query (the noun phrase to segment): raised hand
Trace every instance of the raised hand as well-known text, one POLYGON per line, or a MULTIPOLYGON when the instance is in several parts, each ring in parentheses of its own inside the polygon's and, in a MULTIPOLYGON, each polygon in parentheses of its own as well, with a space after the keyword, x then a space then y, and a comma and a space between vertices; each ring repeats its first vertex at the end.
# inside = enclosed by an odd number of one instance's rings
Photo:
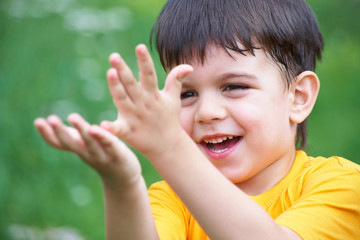
POLYGON ((113 122, 104 121, 100 126, 110 131, 125 141, 148 157, 158 155, 168 150, 167 143, 175 138, 178 132, 182 130, 179 123, 180 105, 181 79, 193 71, 192 67, 188 65, 179 65, 169 72, 164 89, 160 91, 157 85, 157 78, 151 57, 145 45, 138 45, 136 49, 136 55, 138 60, 139 72, 139 81, 136 81, 131 71, 119 54, 115 53, 111 55, 109 60, 112 67, 107 73, 108 83, 109 87, 114 103, 118 110, 118 119, 113 122))
POLYGON ((60 118, 54 115, 48 117, 47 119, 39 118, 35 120, 35 125, 43 138, 48 144, 58 149, 69 151, 77 154, 86 163, 97 171, 106 185, 111 188, 117 188, 122 185, 130 184, 141 176, 141 168, 137 158, 133 152, 122 142, 117 137, 98 126, 91 126, 78 114, 71 114, 67 119, 74 127, 65 126, 60 119, 60 118))
POLYGON ((57 116, 53 115, 46 119, 42 118, 35 119, 35 125, 43 138, 48 144, 56 148, 76 153, 86 163, 96 170, 101 176, 104 182, 109 184, 113 183, 115 187, 136 180, 141 176, 141 168, 136 156, 117 136, 148 157, 157 156, 165 151, 170 151, 168 143, 173 142, 179 132, 184 132, 179 124, 181 79, 192 71, 192 67, 188 65, 180 65, 176 67, 168 74, 163 91, 158 89, 156 75, 151 57, 145 45, 140 45, 136 48, 139 70, 139 82, 135 79, 131 71, 119 54, 115 53, 110 56, 109 60, 112 67, 107 73, 109 87, 114 103, 118 110, 118 118, 115 122, 103 121, 101 127, 89 124, 78 114, 72 114, 68 117, 68 121, 73 127, 65 126, 57 116))
POLYGON ((174 68, 168 75, 164 89, 160 91, 157 86, 157 79, 152 60, 145 46, 140 44, 136 49, 139 68, 139 83, 133 76, 132 72, 122 59, 119 54, 112 54, 109 59, 112 67, 107 74, 109 88, 115 105, 118 110, 118 118, 115 122, 103 121, 100 126, 92 126, 88 123, 78 114, 73 114, 68 117, 68 121, 73 127, 65 126, 57 116, 51 116, 46 119, 41 118, 35 119, 35 125, 43 138, 48 144, 56 148, 76 153, 85 162, 96 170, 102 178, 104 185, 106 225, 107 239, 158 239, 154 221, 149 202, 146 185, 141 174, 141 168, 138 160, 132 151, 115 136, 117 136, 141 152, 149 159, 154 159, 166 151, 168 155, 163 157, 168 160, 172 153, 171 148, 177 147, 175 142, 181 134, 187 136, 179 124, 180 104, 181 78, 192 71, 192 67, 187 65, 181 65, 174 68))

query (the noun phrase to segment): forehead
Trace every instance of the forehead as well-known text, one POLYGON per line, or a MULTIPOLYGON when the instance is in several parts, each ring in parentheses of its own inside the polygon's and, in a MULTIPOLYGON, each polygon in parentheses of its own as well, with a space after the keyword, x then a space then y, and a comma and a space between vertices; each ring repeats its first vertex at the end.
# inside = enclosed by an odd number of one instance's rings
POLYGON ((177 57, 177 63, 174 62, 165 62, 164 66, 169 66, 169 63, 171 64, 170 67, 165 69, 167 72, 178 64, 202 65, 204 65, 208 63, 218 59, 219 56, 229 58, 229 57, 235 60, 240 56, 250 56, 254 57, 254 55, 263 57, 259 55, 266 55, 262 48, 257 41, 253 40, 252 39, 253 49, 250 50, 238 41, 236 44, 236 50, 231 50, 233 49, 226 48, 222 45, 209 41, 204 45, 204 49, 197 49, 194 45, 190 55, 188 52, 189 50, 180 51, 177 57))
POLYGON ((187 78, 185 82, 189 83, 192 81, 198 81, 200 78, 204 83, 212 79, 225 79, 229 76, 245 76, 253 81, 266 81, 270 82, 274 79, 277 83, 281 83, 281 87, 285 85, 281 72, 277 65, 267 57, 266 53, 261 49, 254 50, 254 54, 247 51, 242 53, 230 50, 225 50, 224 48, 213 45, 209 45, 206 50, 206 55, 204 61, 200 61, 198 58, 186 63, 192 65, 194 68, 194 72, 187 78))
POLYGON ((244 50, 243 52, 240 52, 228 49, 224 49, 223 47, 211 44, 206 47, 205 57, 203 60, 194 58, 185 64, 189 64, 196 68, 201 67, 205 67, 209 66, 216 67, 226 70, 235 67, 239 69, 246 70, 250 71, 251 70, 257 71, 257 69, 264 68, 273 68, 277 66, 267 55, 265 51, 260 48, 256 49, 252 52, 244 50))

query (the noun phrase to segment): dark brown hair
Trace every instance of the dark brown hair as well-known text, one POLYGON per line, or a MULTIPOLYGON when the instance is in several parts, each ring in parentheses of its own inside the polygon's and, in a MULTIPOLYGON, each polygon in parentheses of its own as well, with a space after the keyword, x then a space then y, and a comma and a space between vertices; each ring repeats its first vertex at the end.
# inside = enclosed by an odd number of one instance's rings
MULTIPOLYGON (((164 6, 151 32, 150 43, 155 35, 155 42, 163 68, 168 69, 182 63, 188 63, 195 60, 203 63, 206 57, 206 44, 216 44, 227 50, 233 50, 243 54, 245 50, 255 55, 254 50, 260 47, 268 54, 269 58, 278 65, 284 76, 286 86, 289 87, 293 83, 296 76, 306 70, 314 71, 317 59, 321 59, 321 54, 323 47, 323 39, 318 26, 317 21, 311 9, 305 0, 169 0, 164 6), (245 49, 239 48, 239 42, 245 49)), ((296 143, 298 148, 303 148, 306 144, 307 119, 298 125, 296 143)))

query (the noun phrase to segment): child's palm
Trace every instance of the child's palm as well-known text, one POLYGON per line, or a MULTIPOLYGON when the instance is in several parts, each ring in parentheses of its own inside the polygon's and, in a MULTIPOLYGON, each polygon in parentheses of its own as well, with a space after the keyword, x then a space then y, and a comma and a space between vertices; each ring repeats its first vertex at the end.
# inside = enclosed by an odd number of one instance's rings
POLYGON ((105 184, 109 187, 117 187, 121 184, 126 184, 130 183, 141 176, 141 168, 136 156, 126 145, 113 135, 97 126, 90 126, 79 114, 71 114, 68 120, 74 127, 65 126, 57 116, 51 116, 47 119, 36 119, 35 125, 45 141, 50 145, 59 149, 76 153, 86 163, 96 170, 102 178, 105 184))
POLYGON ((141 152, 146 156, 150 155, 154 156, 161 153, 166 150, 166 144, 169 138, 175 138, 176 131, 182 131, 179 121, 180 107, 180 98, 181 84, 180 79, 192 71, 192 67, 188 65, 181 65, 174 68, 168 75, 164 90, 160 91, 158 88, 156 75, 151 57, 144 45, 139 45, 136 50, 139 68, 139 82, 137 82, 129 68, 117 53, 110 56, 110 62, 113 68, 108 71, 108 80, 109 88, 113 98, 114 103, 119 112, 118 119, 113 122, 104 121, 101 126, 106 129, 109 130, 122 139, 141 152))

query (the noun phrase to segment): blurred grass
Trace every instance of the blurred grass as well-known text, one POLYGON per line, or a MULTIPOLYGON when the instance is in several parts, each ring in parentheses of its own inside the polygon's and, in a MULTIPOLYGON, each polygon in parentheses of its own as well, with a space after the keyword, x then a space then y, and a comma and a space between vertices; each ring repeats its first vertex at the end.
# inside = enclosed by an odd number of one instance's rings
MULTIPOLYGON (((114 119, 116 115, 106 84, 105 73, 108 68, 107 57, 113 51, 120 52, 132 68, 136 70, 136 60, 134 56, 134 48, 139 42, 148 44, 149 32, 165 0, 150 1, 142 0, 127 1, 73 0, 2 0, 0 4, 0 210, 0 239, 66 239, 50 237, 56 233, 43 232, 47 229, 67 227, 75 231, 76 239, 103 239, 104 233, 103 198, 100 180, 94 171, 88 168, 75 156, 52 149, 43 142, 33 126, 33 120, 39 116, 46 116, 53 113, 60 115, 64 120, 70 112, 78 112, 93 124, 103 119, 114 119)), ((325 3, 319 0, 313 0, 309 3, 314 9, 319 20, 326 42, 326 47, 323 60, 319 65, 317 72, 321 81, 321 89, 318 101, 309 121, 309 152, 313 155, 340 155, 359 163, 359 137, 360 102, 357 91, 360 87, 359 75, 360 51, 359 0, 330 0, 325 3)), ((140 156, 144 174, 148 184, 161 179, 150 164, 140 156)), ((159 79, 164 79, 165 75, 154 52, 159 79)))

